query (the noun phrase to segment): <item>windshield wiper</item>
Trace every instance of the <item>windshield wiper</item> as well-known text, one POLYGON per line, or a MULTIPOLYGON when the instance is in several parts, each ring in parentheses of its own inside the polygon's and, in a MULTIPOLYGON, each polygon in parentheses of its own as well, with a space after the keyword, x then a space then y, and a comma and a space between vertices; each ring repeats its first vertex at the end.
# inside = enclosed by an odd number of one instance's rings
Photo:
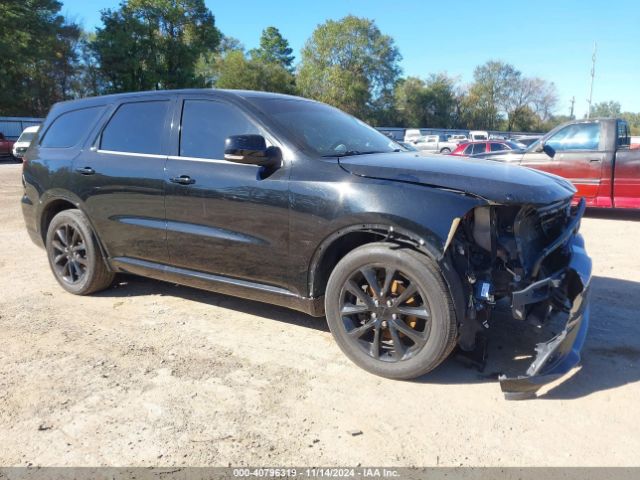
MULTIPOLYGON (((332 154, 325 155, 321 156, 324 158, 329 157, 340 157, 351 156, 371 154, 384 153, 390 153, 392 152, 378 151, 365 151, 349 150, 344 152, 332 154)), ((395 150, 393 151, 397 151, 399 150, 395 150)))

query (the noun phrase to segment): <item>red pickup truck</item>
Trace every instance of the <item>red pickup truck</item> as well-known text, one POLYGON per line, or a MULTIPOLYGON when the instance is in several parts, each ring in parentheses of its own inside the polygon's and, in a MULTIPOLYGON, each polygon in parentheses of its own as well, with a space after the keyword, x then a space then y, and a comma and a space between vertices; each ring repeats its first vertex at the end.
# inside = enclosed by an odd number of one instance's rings
POLYGON ((0 132, 0 157, 8 157, 13 158, 13 154, 12 149, 15 142, 6 138, 2 132, 0 132))
POLYGON ((571 121, 555 128, 525 150, 489 153, 473 156, 495 160, 516 163, 520 165, 546 171, 566 178, 574 184, 578 191, 575 197, 576 202, 582 197, 586 198, 587 206, 610 208, 629 208, 640 209, 640 149, 630 149, 630 137, 628 124, 625 120, 608 118, 571 121))

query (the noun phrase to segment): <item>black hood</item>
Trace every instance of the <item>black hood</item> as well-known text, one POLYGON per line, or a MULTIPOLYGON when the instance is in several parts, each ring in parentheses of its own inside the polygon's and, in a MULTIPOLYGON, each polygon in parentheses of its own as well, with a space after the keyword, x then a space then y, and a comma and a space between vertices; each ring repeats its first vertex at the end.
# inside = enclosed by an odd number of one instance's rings
POLYGON ((572 184, 561 177, 512 164, 480 159, 440 155, 425 157, 410 153, 390 153, 343 157, 339 159, 340 165, 349 172, 357 176, 420 184, 460 191, 483 198, 493 203, 505 204, 528 204, 543 205, 570 198, 576 191, 572 184))

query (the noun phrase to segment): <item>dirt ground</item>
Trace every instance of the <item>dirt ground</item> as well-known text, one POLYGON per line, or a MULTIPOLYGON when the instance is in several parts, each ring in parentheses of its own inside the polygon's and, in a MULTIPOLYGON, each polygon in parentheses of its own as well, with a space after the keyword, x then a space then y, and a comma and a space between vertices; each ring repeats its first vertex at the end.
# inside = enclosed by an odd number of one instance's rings
POLYGON ((306 465, 467 466, 596 466, 640 465, 640 215, 601 212, 583 220, 582 230, 594 262, 591 329, 583 356, 583 366, 536 400, 505 402, 495 377, 508 347, 499 334, 490 341, 490 363, 482 374, 451 357, 433 373, 410 383, 374 377, 351 364, 337 348, 323 320, 285 309, 141 278, 123 277, 115 287, 91 297, 77 297, 64 292, 50 273, 44 251, 32 244, 25 231, 20 210, 20 164, 0 164, 0 465, 113 466, 185 465, 198 466, 302 466, 306 465))

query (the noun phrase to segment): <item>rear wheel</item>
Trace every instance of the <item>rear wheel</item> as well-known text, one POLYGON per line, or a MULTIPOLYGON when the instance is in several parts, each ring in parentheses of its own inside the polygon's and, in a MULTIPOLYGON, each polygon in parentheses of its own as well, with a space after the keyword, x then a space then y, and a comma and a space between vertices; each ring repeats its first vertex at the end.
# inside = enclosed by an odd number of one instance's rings
POLYGON ((344 257, 335 268, 329 280, 325 296, 325 306, 328 323, 333 335, 343 352, 356 364, 367 371, 385 377, 399 379, 410 379, 423 375, 438 366, 451 352, 455 343, 457 330, 452 300, 437 265, 423 254, 388 243, 374 243, 357 248, 344 257))
POLYGON ((448 148, 444 148, 439 152, 442 154, 447 154, 451 153, 451 150, 448 148))
POLYGON ((58 213, 52 220, 47 231, 46 242, 46 248, 50 266, 56 279, 65 290, 78 295, 86 295, 107 288, 112 282, 115 274, 109 270, 103 258, 89 222, 81 211, 76 209, 69 209, 58 213))

